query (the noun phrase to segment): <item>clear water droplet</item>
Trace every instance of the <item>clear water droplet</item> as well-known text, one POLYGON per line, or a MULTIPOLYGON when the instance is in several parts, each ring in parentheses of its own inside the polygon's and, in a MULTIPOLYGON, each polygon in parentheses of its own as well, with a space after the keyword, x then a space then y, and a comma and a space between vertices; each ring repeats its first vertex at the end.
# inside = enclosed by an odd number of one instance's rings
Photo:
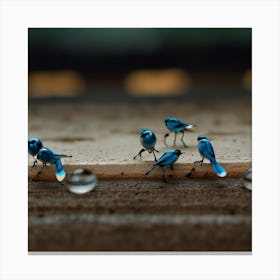
POLYGON ((85 194, 91 191, 96 187, 97 183, 97 179, 96 175, 89 170, 87 169, 80 168, 75 170, 70 174, 70 175, 66 182, 67 186, 67 190, 72 193, 79 194, 85 194))
POLYGON ((252 190, 252 170, 251 168, 247 170, 246 171, 243 178, 243 184, 246 189, 251 190, 252 190))

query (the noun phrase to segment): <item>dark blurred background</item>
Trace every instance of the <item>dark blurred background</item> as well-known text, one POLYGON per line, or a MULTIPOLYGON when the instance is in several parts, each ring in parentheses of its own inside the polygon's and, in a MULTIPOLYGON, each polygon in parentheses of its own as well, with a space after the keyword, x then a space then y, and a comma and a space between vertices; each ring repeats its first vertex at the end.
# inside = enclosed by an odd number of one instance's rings
POLYGON ((29 100, 53 100, 60 101, 71 100, 102 101, 111 102, 129 100, 133 101, 150 100, 230 100, 251 99, 251 28, 246 28, 29 28, 28 33, 29 100))

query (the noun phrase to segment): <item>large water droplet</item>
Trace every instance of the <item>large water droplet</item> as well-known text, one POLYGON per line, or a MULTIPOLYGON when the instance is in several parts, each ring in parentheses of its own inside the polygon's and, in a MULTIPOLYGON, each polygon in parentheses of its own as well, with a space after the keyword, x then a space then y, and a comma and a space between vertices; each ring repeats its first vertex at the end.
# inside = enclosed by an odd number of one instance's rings
POLYGON ((87 193, 91 191, 96 187, 97 183, 97 178, 95 174, 94 174, 89 170, 81 168, 80 168, 78 169, 77 169, 72 172, 67 180, 67 190, 72 193, 79 194, 83 194, 87 193))
POLYGON ((243 178, 243 184, 246 189, 251 190, 252 190, 252 170, 251 168, 247 170, 246 171, 243 178))

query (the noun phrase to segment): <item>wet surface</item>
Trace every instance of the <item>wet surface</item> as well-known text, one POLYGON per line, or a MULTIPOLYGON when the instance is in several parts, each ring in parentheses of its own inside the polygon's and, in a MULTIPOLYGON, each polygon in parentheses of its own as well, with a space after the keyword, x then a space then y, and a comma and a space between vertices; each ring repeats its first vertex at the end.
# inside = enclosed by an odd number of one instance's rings
POLYGON ((177 180, 170 178, 168 184, 157 180, 101 180, 92 192, 81 195, 69 193, 64 183, 48 182, 30 182, 28 187, 29 201, 29 251, 251 251, 251 192, 245 189, 242 184, 242 179, 236 178, 191 179, 177 180))

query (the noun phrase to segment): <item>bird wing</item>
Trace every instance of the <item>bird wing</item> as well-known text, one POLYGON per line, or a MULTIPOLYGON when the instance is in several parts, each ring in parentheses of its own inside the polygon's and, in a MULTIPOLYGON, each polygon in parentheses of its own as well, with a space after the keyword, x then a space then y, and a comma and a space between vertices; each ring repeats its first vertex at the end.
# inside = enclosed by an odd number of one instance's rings
POLYGON ((172 127, 177 128, 181 128, 185 127, 185 123, 184 123, 181 121, 175 118, 174 119, 170 119, 169 122, 171 122, 172 127))
POLYGON ((47 148, 42 148, 39 152, 37 158, 38 156, 38 159, 43 161, 44 162, 50 163, 53 164, 56 162, 57 158, 56 158, 54 153, 50 150, 47 148))
POLYGON ((169 165, 175 162, 178 157, 173 150, 170 150, 163 154, 157 162, 157 165, 164 166, 169 165))
POLYGON ((199 149, 202 155, 209 159, 210 160, 211 158, 215 158, 215 155, 214 150, 212 144, 208 141, 203 140, 201 141, 200 141, 199 145, 199 149))
POLYGON ((180 127, 184 127, 186 124, 179 120, 177 120, 175 126, 173 127, 179 128, 180 127))
POLYGON ((166 152, 153 164, 156 165, 163 163, 165 161, 166 161, 167 156, 168 158, 169 151, 166 152))

